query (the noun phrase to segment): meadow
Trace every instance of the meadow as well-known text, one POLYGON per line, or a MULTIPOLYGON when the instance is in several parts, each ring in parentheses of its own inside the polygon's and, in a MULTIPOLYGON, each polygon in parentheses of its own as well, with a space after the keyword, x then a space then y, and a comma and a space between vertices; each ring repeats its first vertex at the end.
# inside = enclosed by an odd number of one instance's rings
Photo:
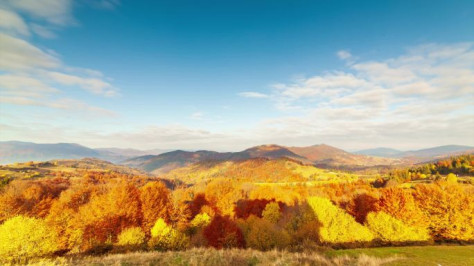
POLYGON ((112 254, 101 256, 83 256, 61 257, 53 259, 41 259, 31 262, 32 265, 184 265, 285 265, 359 265, 364 266, 387 265, 411 265, 415 266, 436 265, 474 265, 474 246, 413 246, 411 247, 391 247, 336 250, 322 250, 309 252, 291 252, 274 250, 265 252, 248 249, 226 249, 220 250, 196 248, 184 251, 152 252, 137 252, 122 254, 112 254))

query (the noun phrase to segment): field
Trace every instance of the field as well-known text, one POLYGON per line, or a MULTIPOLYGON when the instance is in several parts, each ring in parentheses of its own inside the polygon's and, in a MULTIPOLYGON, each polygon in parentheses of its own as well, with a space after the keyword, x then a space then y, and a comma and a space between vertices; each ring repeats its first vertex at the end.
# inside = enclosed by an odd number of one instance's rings
POLYGON ((474 246, 415 246, 413 247, 397 247, 377 248, 318 251, 314 253, 292 253, 284 251, 272 251, 264 252, 248 249, 244 250, 234 249, 225 250, 203 249, 194 249, 176 252, 141 252, 122 254, 113 254, 104 256, 72 257, 38 261, 31 264, 42 265, 156 265, 428 265, 474 265, 474 246))

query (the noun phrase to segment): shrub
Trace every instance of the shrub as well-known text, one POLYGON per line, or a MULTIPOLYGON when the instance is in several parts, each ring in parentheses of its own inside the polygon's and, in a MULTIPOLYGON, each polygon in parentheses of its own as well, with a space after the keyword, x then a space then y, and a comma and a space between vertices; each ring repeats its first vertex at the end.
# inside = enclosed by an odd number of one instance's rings
POLYGON ((145 240, 145 234, 141 228, 139 227, 131 227, 124 230, 119 234, 118 239, 118 244, 122 246, 137 246, 143 244, 145 240))
POLYGON ((382 241, 389 242, 427 241, 430 237, 427 231, 423 229, 407 225, 401 221, 383 212, 372 212, 367 215, 367 219, 366 223, 367 227, 379 237, 382 241))
POLYGON ((457 183, 457 176, 455 174, 451 173, 448 174, 446 179, 448 183, 455 184, 457 183))
POLYGON ((0 260, 15 262, 26 262, 29 258, 47 255, 54 253, 57 249, 56 241, 57 237, 53 230, 51 230, 43 220, 21 216, 16 216, 4 222, 0 227, 0 260))
POLYGON ((238 226, 234 222, 230 220, 228 216, 224 216, 216 215, 208 226, 204 228, 204 234, 210 246, 220 249, 221 248, 241 247, 245 247, 245 243, 244 238, 242 232, 238 226))
POLYGON ((357 223, 353 217, 331 203, 330 199, 315 197, 308 198, 308 202, 322 226, 320 230, 320 241, 328 243, 344 243, 365 242, 372 241, 374 237, 373 233, 369 229, 358 223, 357 223))
POLYGON ((152 237, 149 242, 149 246, 154 249, 159 250, 180 250, 184 249, 188 246, 189 242, 189 238, 183 233, 177 230, 166 224, 166 222, 161 218, 156 221, 156 222, 151 231, 151 235, 152 237))

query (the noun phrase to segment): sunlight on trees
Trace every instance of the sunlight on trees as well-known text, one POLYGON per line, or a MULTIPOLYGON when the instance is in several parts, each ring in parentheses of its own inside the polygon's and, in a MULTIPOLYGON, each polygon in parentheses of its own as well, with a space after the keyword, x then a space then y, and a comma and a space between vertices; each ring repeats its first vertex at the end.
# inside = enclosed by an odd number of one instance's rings
POLYGON ((342 243, 365 242, 372 241, 374 237, 373 233, 368 229, 362 225, 356 222, 354 218, 331 203, 329 199, 316 197, 312 197, 308 199, 308 203, 311 207, 316 215, 317 219, 321 222, 322 226, 320 232, 321 242, 338 243, 342 243))
POLYGON ((430 237, 427 231, 423 229, 409 226, 397 219, 383 212, 372 212, 367 215, 367 219, 366 224, 369 229, 376 234, 376 236, 385 242, 395 242, 426 241, 430 239, 430 237))
POLYGON ((55 252, 58 248, 55 231, 46 224, 43 220, 21 216, 16 216, 6 221, 0 225, 0 261, 2 260, 19 263, 25 263, 29 258, 47 255, 55 252))

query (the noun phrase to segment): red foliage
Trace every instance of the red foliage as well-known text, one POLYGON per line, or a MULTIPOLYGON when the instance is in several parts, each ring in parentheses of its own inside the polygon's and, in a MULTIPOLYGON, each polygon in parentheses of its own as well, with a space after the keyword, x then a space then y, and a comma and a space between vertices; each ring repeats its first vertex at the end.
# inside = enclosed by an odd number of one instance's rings
POLYGON ((213 219, 209 225, 204 229, 204 235, 207 240, 209 245, 213 247, 218 249, 225 248, 229 248, 236 247, 241 248, 245 247, 245 242, 244 237, 242 232, 235 222, 233 222, 228 216, 224 216, 217 215, 213 219))
POLYGON ((196 215, 200 213, 201 209, 204 205, 208 205, 209 203, 206 199, 205 195, 202 193, 198 193, 191 202, 189 207, 191 212, 191 216, 192 218, 196 216, 196 215))

